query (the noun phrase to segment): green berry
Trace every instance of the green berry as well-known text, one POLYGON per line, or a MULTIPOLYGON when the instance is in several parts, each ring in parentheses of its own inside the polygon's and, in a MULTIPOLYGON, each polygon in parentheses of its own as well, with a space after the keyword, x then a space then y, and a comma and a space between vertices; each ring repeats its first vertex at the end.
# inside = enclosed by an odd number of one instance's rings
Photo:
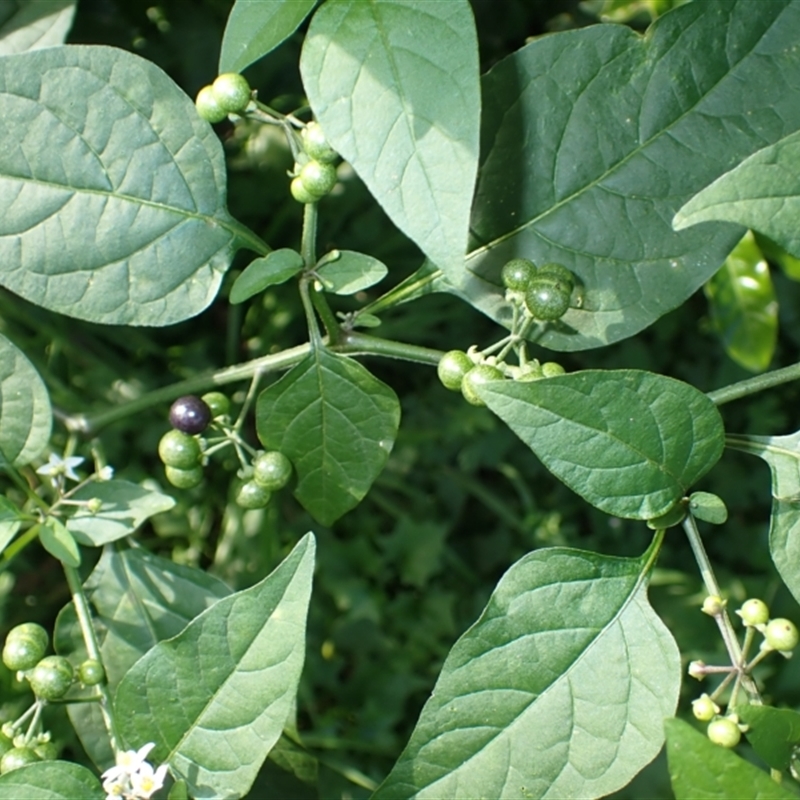
POLYGON ((503 373, 496 367, 486 364, 482 364, 474 367, 466 373, 463 379, 461 388, 462 394, 469 403, 476 406, 484 406, 485 404, 478 393, 478 387, 495 380, 503 380, 503 373))
POLYGON ((289 482, 292 472, 292 465, 290 461, 283 453, 276 451, 270 451, 258 455, 253 462, 253 479, 258 485, 271 492, 282 488, 289 482))
POLYGON ((178 430, 170 430, 161 438, 158 448, 159 457, 166 466, 180 470, 192 470, 198 467, 201 456, 201 448, 196 438, 178 430))
POLYGON ((537 275, 528 286, 525 296, 525 304, 532 316, 536 319, 544 321, 552 321, 560 319, 568 310, 571 293, 571 288, 556 277, 548 275, 537 275))
POLYGON ((541 365, 541 368, 543 377, 547 378, 565 374, 565 369, 559 364, 555 362, 546 362, 541 365))
POLYGON ((223 120, 227 117, 227 113, 219 104, 214 93, 212 86, 206 86, 201 89, 196 97, 195 103, 197 111, 200 117, 210 123, 217 123, 223 120))
POLYGON ((696 719, 707 722, 711 720, 719 713, 720 709, 707 694, 703 694, 700 698, 695 699, 692 703, 692 710, 696 719))
POLYGON ((543 265, 539 268, 538 275, 545 276, 552 276, 568 287, 570 291, 574 288, 575 280, 573 273, 560 263, 551 262, 543 265))
POLYGON ((742 606, 736 612, 741 618, 746 627, 753 627, 766 624, 769 619, 769 609, 766 603, 760 599, 756 598, 751 598, 744 602, 742 606))
POLYGON ((73 683, 74 671, 70 662, 62 656, 47 656, 39 661, 39 662, 28 675, 29 682, 34 693, 37 697, 47 700, 55 700, 61 698, 68 690, 73 683))
POLYGON ((215 98, 220 108, 229 113, 239 113, 245 110, 251 99, 252 91, 247 81, 242 75, 235 73, 223 73, 216 78, 211 87, 215 98))
POLYGON ((306 188, 299 177, 295 177, 292 181, 290 187, 291 194, 296 201, 303 204, 308 204, 317 202, 320 198, 316 195, 311 194, 306 188))
POLYGON ((78 680, 85 686, 93 686, 102 683, 105 679, 105 672, 102 663, 95 659, 87 659, 80 664, 78 670, 78 680))
POLYGON ((533 279, 537 273, 536 265, 528 259, 518 258, 511 260, 504 265, 502 269, 501 275, 504 286, 509 290, 521 292, 525 292, 533 279))
POLYGON ((305 153, 313 160, 323 163, 334 163, 338 157, 336 151, 331 148, 321 128, 318 123, 311 121, 302 131, 301 136, 305 153))
POLYGON ((42 761, 50 761, 58 759, 59 752, 58 748, 51 740, 34 745, 34 751, 42 761))
POLYGON ((475 364, 464 351, 456 350, 452 350, 445 353, 440 360, 437 367, 437 372, 439 379, 446 389, 453 391, 461 391, 462 380, 465 374, 473 368, 475 364))
POLYGON ((206 403, 210 410, 212 419, 214 419, 227 415, 230 409, 230 402, 227 396, 221 392, 213 391, 202 395, 201 400, 206 403))
POLYGON ((800 635, 797 628, 794 623, 787 619, 777 618, 769 621, 764 632, 766 645, 770 648, 782 652, 787 652, 793 650, 797 645, 800 639, 800 635))
POLYGON ((241 486, 237 494, 236 501, 239 506, 246 509, 257 509, 264 508, 268 503, 271 497, 271 492, 253 480, 245 483, 241 486))
POLYGON ((4 754, 0 760, 0 773, 5 774, 21 767, 41 761, 40 757, 36 753, 31 747, 24 746, 22 747, 14 747, 4 754))
POLYGON ((311 160, 302 166, 298 176, 305 190, 311 195, 319 198, 329 193, 333 188, 337 180, 337 175, 335 167, 331 164, 311 160))
POLYGON ((721 717, 711 721, 708 726, 707 731, 708 738, 715 744, 728 748, 733 748, 738 744, 741 738, 741 732, 737 724, 732 720, 726 717, 721 717))
POLYGON ((543 369, 538 360, 526 363, 523 367, 520 368, 520 372, 516 380, 522 382, 530 382, 538 380, 544 377, 543 369))
POLYGON ((7 636, 2 655, 2 659, 5 666, 14 671, 32 669, 44 655, 49 643, 49 636, 44 628, 36 623, 23 623, 13 628, 7 636))
POLYGON ((727 601, 716 595, 707 595, 704 599, 701 609, 702 612, 710 616, 717 616, 723 612, 727 604, 727 601))
POLYGON ((165 466, 165 475, 170 484, 181 489, 190 489, 199 485, 203 479, 203 472, 202 467, 198 466, 190 469, 182 469, 170 466, 165 466))

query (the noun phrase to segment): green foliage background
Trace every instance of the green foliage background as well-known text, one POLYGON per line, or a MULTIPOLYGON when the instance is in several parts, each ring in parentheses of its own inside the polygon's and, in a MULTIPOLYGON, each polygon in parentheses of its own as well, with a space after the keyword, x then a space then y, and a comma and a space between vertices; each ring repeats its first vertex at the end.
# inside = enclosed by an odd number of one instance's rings
MULTIPOLYGON (((380 782, 404 745, 453 642, 476 619, 498 580, 513 562, 540 546, 567 545, 612 555, 640 556, 652 537, 645 524, 602 515, 553 478, 513 433, 488 411, 468 405, 441 387, 430 368, 377 360, 369 367, 400 396, 403 414, 399 437, 386 467, 363 502, 328 529, 318 524, 284 491, 265 511, 243 513, 232 501, 234 464, 213 463, 203 489, 175 493, 178 505, 143 530, 144 544, 159 555, 208 570, 237 590, 258 583, 310 528, 318 536, 318 564, 308 626, 308 653, 298 701, 298 727, 322 765, 316 779, 322 797, 368 797, 357 772, 380 782)), ((293 285, 276 287, 251 304, 229 305, 225 298, 247 259, 240 255, 213 305, 197 318, 165 329, 116 329, 66 319, 30 305, 0 289, 0 330, 24 351, 44 377, 57 411, 97 411, 199 372, 283 349, 305 340, 307 330, 293 285)), ((109 44, 128 49, 160 65, 191 95, 213 79, 230 0, 81 0, 69 43, 109 44)), ((796 616, 794 602, 778 581, 768 556, 769 470, 748 456, 729 452, 698 488, 718 493, 728 505, 731 521, 722 529, 705 529, 707 548, 732 599, 761 595, 778 615, 796 616)), ((749 374, 725 355, 701 292, 637 337, 603 349, 559 356, 566 369, 645 369, 683 380, 706 392, 749 374)), ((217 125, 229 158, 229 210, 275 248, 297 246, 302 210, 287 194, 292 155, 271 127, 217 125)), ((651 20, 647 10, 670 3, 577 3, 570 0, 503 0, 503 14, 496 13, 497 0, 474 0, 483 72, 533 35, 594 23, 603 7, 627 5, 628 21, 640 29, 651 20)), ((320 245, 367 252, 390 266, 393 278, 412 273, 422 255, 389 222, 353 174, 320 212, 320 245)), ((684 658, 713 662, 720 646, 712 620, 699 613, 701 585, 682 534, 669 530, 650 593, 653 604, 677 639, 684 658)), ((497 338, 500 328, 456 298, 438 293, 398 308, 383 318, 382 335, 447 350, 497 338)), ((68 596, 57 563, 33 545, 0 570, 0 623, 3 629, 32 618, 49 627, 68 596)), ((165 407, 111 425, 101 433, 108 461, 131 482, 151 478, 166 489, 155 447, 167 426, 165 407)), ((728 431, 758 434, 788 433, 797 429, 798 388, 792 385, 722 409, 728 431)), ((284 111, 296 108, 303 98, 297 64, 302 31, 245 74, 267 102, 284 111)), ((800 360, 800 292, 791 278, 772 270, 780 305, 780 330, 773 368, 800 360)), ((289 752, 278 749, 251 796, 302 797, 301 784, 277 764, 301 763, 289 752)), ((671 797, 663 760, 659 759, 617 797, 671 797)), ((800 703, 798 659, 764 668, 781 672, 769 683, 787 705, 800 703)), ((62 715, 51 708, 50 721, 68 758, 86 760, 62 715)), ((2 667, 2 715, 18 702, 9 673, 2 667)), ((698 688, 684 685, 683 715, 698 688)), ((347 298, 336 309, 348 311, 347 298)))

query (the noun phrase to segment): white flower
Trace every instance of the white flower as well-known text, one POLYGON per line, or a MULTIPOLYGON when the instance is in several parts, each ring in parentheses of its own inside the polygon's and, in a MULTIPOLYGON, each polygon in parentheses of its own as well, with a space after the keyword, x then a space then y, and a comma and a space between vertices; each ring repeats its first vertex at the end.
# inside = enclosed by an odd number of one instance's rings
POLYGON ((139 769, 143 763, 146 763, 146 757, 155 746, 152 742, 144 745, 138 751, 131 750, 118 753, 116 759, 116 765, 110 768, 103 773, 101 777, 113 782, 120 777, 129 777, 139 769))
POLYGON ((114 779, 106 779, 102 785, 103 789, 106 793, 106 800, 117 800, 122 797, 128 788, 129 781, 125 775, 114 779))
POLYGON ((79 476, 74 472, 74 468, 83 463, 84 458, 72 456, 63 459, 55 454, 51 454, 47 463, 36 470, 37 474, 51 477, 53 480, 60 476, 64 476, 76 482, 80 480, 79 476))
POLYGON ((135 773, 132 774, 130 779, 133 792, 133 796, 142 800, 149 800, 154 792, 158 791, 163 785, 167 770, 167 764, 161 765, 158 769, 154 771, 152 766, 148 762, 144 762, 135 773))

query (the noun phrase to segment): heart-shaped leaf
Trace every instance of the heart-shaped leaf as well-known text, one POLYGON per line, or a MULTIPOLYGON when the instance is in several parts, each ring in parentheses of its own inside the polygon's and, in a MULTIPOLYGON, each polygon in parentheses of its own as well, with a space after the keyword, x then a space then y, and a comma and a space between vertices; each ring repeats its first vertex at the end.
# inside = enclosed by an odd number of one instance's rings
POLYGON ((383 0, 379 2, 343 0, 323 4, 312 18, 303 47, 300 64, 303 83, 312 108, 330 143, 353 167, 394 223, 435 263, 448 274, 460 275, 466 251, 470 209, 478 160, 480 101, 477 40, 472 12, 467 0, 432 3, 427 0, 383 0))
POLYGON ((132 54, 109 47, 69 46, 44 49, 0 59, 0 211, 0 283, 28 300, 55 311, 96 322, 143 325, 167 325, 200 313, 212 300, 235 250, 244 245, 265 254, 269 248, 227 213, 225 162, 221 144, 209 124, 200 119, 190 98, 157 66, 132 54))
POLYGON ((83 800, 102 800, 108 796, 103 790, 97 776, 84 767, 67 761, 50 761, 24 766, 0 776, 0 800, 74 800, 79 797, 83 800))
POLYGON ((621 788, 657 754, 664 740, 662 718, 675 713, 681 677, 680 655, 673 638, 647 602, 646 579, 654 559, 653 550, 640 559, 615 558, 564 548, 540 549, 517 562, 500 581, 480 619, 454 645, 409 742, 393 770, 375 794, 376 800, 411 798, 597 798, 621 788))
POLYGON ((664 515, 721 456, 724 445, 724 427, 716 406, 702 393, 688 384, 663 376, 636 370, 589 370, 530 382, 493 381, 479 388, 481 398, 533 451, 553 474, 594 506, 616 516, 645 520, 664 515))
POLYGON ((0 56, 8 55, 62 44, 72 24, 76 6, 76 0, 8 0, 0 6, 0 56))

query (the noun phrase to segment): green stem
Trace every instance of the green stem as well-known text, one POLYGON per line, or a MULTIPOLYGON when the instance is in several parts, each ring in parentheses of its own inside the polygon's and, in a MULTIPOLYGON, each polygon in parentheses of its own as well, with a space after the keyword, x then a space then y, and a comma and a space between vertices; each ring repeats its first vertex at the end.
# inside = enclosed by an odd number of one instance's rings
POLYGON ((339 346, 336 350, 344 354, 353 355, 376 355, 433 366, 437 366, 445 352, 430 348, 384 339, 366 334, 351 332, 344 336, 339 346))
POLYGON ((421 293, 428 293, 433 291, 432 283, 443 276, 441 270, 434 270, 419 277, 416 273, 360 309, 359 314, 363 313, 376 315, 383 311, 397 306, 409 299, 413 299, 421 293))
POLYGON ((343 332, 330 307, 324 294, 311 286, 310 291, 311 300, 325 327, 330 346, 338 345, 341 340, 343 332))
POLYGON ((305 268, 308 271, 313 270, 317 263, 316 250, 316 245, 318 212, 317 203, 309 203, 304 205, 304 212, 301 239, 301 255, 303 259, 305 268))
MULTIPOLYGON (((103 663, 99 645, 97 641, 89 607, 77 569, 62 563, 82 634, 88 657, 103 663)), ((111 748, 116 756, 118 749, 118 738, 111 709, 111 697, 106 683, 102 682, 96 686, 100 696, 101 700, 99 705, 109 737, 111 748)))
POLYGON ((717 405, 721 405, 765 390, 785 383, 800 379, 800 363, 779 369, 741 381, 711 392, 706 393, 708 398, 717 405))
POLYGON ((7 546, 3 552, 2 561, 2 569, 6 568, 9 562, 29 544, 37 538, 39 533, 40 524, 35 524, 7 546))
POLYGON ((322 339, 316 315, 313 304, 310 298, 309 279, 304 277, 299 280, 299 289, 309 332, 311 349, 316 350, 322 345, 322 339))

